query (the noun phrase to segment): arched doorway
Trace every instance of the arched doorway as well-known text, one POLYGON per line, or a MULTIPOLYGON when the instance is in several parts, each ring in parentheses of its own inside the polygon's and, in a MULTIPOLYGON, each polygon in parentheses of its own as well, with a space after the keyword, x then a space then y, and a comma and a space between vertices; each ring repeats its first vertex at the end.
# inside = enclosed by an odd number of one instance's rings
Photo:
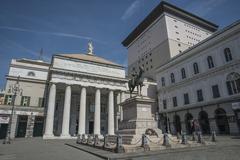
POLYGON ((181 120, 179 116, 180 115, 175 115, 174 118, 174 125, 176 133, 177 135, 177 133, 181 133, 181 120))
POLYGON ((227 116, 225 110, 221 108, 219 108, 215 110, 215 118, 218 129, 220 134, 228 134, 230 133, 229 128, 229 126, 227 116))
POLYGON ((210 129, 208 115, 205 111, 201 111, 200 113, 199 111, 199 122, 201 129, 202 133, 205 134, 210 134, 210 129))
POLYGON ((163 126, 164 124, 164 129, 165 133, 170 133, 170 124, 169 117, 168 119, 165 115, 164 117, 164 121, 163 126))
POLYGON ((192 134, 192 124, 193 116, 189 113, 188 112, 185 116, 185 120, 186 130, 187 134, 192 134))

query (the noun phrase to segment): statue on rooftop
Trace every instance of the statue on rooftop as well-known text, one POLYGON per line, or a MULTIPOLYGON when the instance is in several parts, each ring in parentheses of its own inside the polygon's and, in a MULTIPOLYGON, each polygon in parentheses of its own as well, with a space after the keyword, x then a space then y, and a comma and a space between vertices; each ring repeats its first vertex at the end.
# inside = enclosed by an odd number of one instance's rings
POLYGON ((92 55, 93 53, 93 48, 94 50, 93 45, 91 40, 88 44, 88 54, 92 55))

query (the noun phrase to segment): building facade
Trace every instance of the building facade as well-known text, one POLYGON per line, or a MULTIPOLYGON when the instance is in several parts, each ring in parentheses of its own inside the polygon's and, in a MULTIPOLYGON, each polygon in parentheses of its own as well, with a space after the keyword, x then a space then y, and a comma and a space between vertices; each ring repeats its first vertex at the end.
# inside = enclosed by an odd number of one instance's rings
POLYGON ((101 135, 106 134, 113 135, 115 132, 117 123, 120 117, 117 103, 124 99, 124 94, 126 91, 126 83, 124 67, 95 55, 90 51, 86 54, 59 54, 53 56, 51 65, 49 71, 48 87, 49 91, 47 97, 47 107, 45 129, 44 134, 44 138, 70 138, 75 136, 78 134, 96 134, 101 135))
POLYGON ((4 98, 4 104, 0 106, 0 113, 1 119, 7 119, 1 126, 1 138, 5 137, 11 112, 13 95, 10 88, 18 81, 22 92, 16 96, 12 125, 11 126, 11 138, 18 137, 29 137, 42 136, 46 139, 64 138, 69 138, 76 137, 77 134, 96 134, 101 135, 106 134, 113 135, 118 128, 118 123, 121 119, 122 115, 120 106, 118 104, 125 99, 125 93, 127 89, 125 75, 125 68, 117 64, 100 57, 94 55, 90 46, 87 54, 58 54, 53 56, 50 64, 45 62, 26 59, 12 60, 7 78, 6 91, 4 98))
POLYGON ((183 10, 166 2, 163 1, 134 29, 122 43, 128 50, 128 72, 130 77, 132 72, 137 71, 139 66, 143 67, 145 71, 144 76, 155 80, 155 76, 154 72, 156 68, 157 68, 175 56, 203 40, 211 35, 217 30, 218 26, 199 17, 183 10))
POLYGON ((169 130, 174 134, 184 132, 191 134, 193 131, 192 124, 193 120, 198 120, 201 130, 204 134, 208 134, 212 131, 215 131, 220 134, 237 134, 240 130, 240 118, 239 114, 240 100, 240 56, 239 52, 240 48, 240 23, 239 21, 217 32, 205 40, 175 57, 160 67, 156 71, 156 76, 158 87, 159 111, 161 115, 161 124, 163 131, 169 130))
POLYGON ((6 85, 4 97, 4 101, 2 105, 0 105, 0 116, 2 120, 4 119, 5 121, 1 121, 1 126, 0 130, 1 135, 0 137, 3 138, 6 136, 7 128, 9 121, 9 117, 11 114, 13 103, 13 86, 18 82, 21 89, 21 93, 17 94, 15 101, 14 110, 11 128, 11 133, 10 138, 21 137, 31 137, 42 136, 43 131, 44 119, 44 102, 46 82, 48 73, 49 65, 48 63, 42 61, 26 59, 13 59, 10 64, 8 73, 6 76, 6 85))

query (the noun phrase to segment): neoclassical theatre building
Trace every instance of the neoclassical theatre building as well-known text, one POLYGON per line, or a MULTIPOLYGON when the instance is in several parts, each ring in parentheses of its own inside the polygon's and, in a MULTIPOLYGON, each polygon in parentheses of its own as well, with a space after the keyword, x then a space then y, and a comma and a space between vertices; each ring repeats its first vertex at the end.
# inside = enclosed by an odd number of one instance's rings
POLYGON ((49 84, 48 85, 49 90, 47 96, 47 108, 44 138, 68 138, 77 134, 96 134, 100 135, 105 134, 113 135, 117 127, 117 123, 120 117, 120 109, 116 108, 119 103, 124 100, 124 92, 126 92, 126 83, 124 67, 94 55, 91 51, 87 54, 60 54, 53 56, 51 66, 50 64, 48 79, 49 84))

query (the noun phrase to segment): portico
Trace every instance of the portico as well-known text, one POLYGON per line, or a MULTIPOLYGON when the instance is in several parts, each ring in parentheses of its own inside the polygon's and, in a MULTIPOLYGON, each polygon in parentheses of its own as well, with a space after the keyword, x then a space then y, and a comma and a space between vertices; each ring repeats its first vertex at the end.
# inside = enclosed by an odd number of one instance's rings
POLYGON ((117 105, 124 100, 124 93, 126 90, 126 85, 125 72, 123 67, 99 57, 88 54, 65 54, 63 55, 55 55, 53 58, 53 63, 50 69, 49 90, 47 100, 48 98, 44 138, 70 138, 75 136, 78 134, 90 134, 101 135, 106 134, 111 135, 115 135, 115 126, 121 116, 117 117, 121 111, 117 105))

